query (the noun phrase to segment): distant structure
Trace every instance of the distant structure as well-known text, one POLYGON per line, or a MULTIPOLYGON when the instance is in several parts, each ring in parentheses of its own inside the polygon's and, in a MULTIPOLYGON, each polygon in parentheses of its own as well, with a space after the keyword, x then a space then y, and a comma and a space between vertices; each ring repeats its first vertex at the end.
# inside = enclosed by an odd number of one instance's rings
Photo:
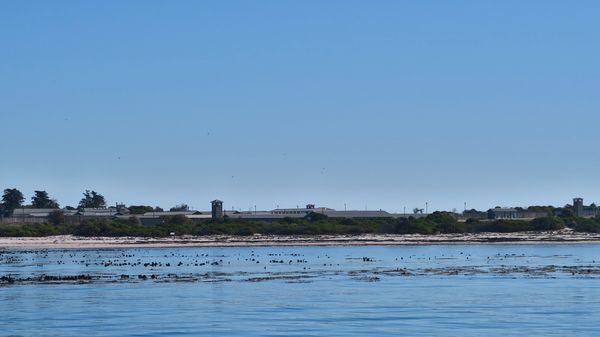
POLYGON ((115 207, 117 216, 118 215, 126 215, 130 213, 129 209, 127 208, 125 204, 121 203, 116 203, 116 207, 115 207))
POLYGON ((327 212, 336 211, 330 208, 324 207, 317 207, 313 204, 307 204, 305 208, 279 208, 268 212, 272 215, 282 215, 280 216, 299 215, 304 216, 312 212, 324 214, 327 212))
MULTIPOLYGON (((400 213, 391 213, 381 210, 356 210, 350 209, 338 210, 309 203, 304 207, 282 208, 278 205, 276 209, 268 210, 257 210, 255 205, 253 210, 244 211, 232 209, 228 211, 223 208, 223 201, 216 199, 211 202, 212 207, 211 211, 158 211, 154 210, 141 214, 134 215, 142 225, 150 226, 163 224, 172 216, 176 215, 185 217, 195 223, 203 223, 210 220, 221 221, 225 218, 260 221, 278 221, 288 218, 300 219, 304 218, 309 219, 316 213, 333 219, 364 219, 383 218, 394 219, 411 217, 416 218, 427 217, 423 209, 415 208, 414 214, 400 213)), ((4 206, 0 203, 0 223, 47 223, 54 212, 58 211, 62 213, 66 224, 80 224, 87 220, 98 218, 121 219, 129 219, 132 215, 129 209, 123 204, 118 203, 113 206, 106 208, 84 208, 76 209, 68 207, 61 209, 49 209, 20 207, 7 214, 4 206)), ((461 215, 454 214, 462 220, 473 219, 515 219, 530 220, 555 215, 560 215, 565 209, 572 210, 573 215, 582 218, 600 217, 600 208, 595 203, 585 206, 582 197, 573 198, 573 204, 562 208, 530 206, 526 209, 522 208, 496 207, 485 212, 481 212, 474 209, 466 211, 461 215)))
POLYGON ((584 215, 584 211, 583 198, 579 198, 579 197, 573 199, 573 211, 576 217, 583 217, 584 215))
POLYGON ((490 219, 515 219, 519 217, 519 215, 517 209, 513 208, 507 208, 497 207, 493 209, 491 209, 491 215, 490 219))
POLYGON ((211 200, 212 210, 212 219, 215 220, 222 220, 223 218, 223 201, 221 201, 217 199, 216 199, 212 201, 211 200))

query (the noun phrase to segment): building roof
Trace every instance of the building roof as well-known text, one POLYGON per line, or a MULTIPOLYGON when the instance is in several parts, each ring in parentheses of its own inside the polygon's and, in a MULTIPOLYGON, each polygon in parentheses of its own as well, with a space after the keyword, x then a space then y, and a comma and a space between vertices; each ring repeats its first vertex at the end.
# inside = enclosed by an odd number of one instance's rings
POLYGON ((18 216, 35 217, 46 217, 55 211, 62 211, 66 215, 72 215, 76 213, 76 210, 57 209, 41 208, 18 208, 13 211, 13 216, 20 217, 18 216))
POLYGON ((56 210, 60 210, 59 209, 39 208, 17 208, 15 209, 14 209, 13 213, 26 214, 32 214, 45 213, 49 213, 56 210))
POLYGON ((505 208, 499 207, 497 208, 493 208, 492 211, 497 212, 517 212, 517 209, 513 208, 505 208))
POLYGON ((203 212, 199 211, 165 211, 161 212, 146 212, 142 215, 147 216, 164 216, 183 215, 194 215, 203 214, 203 212))
POLYGON ((198 214, 186 215, 187 218, 194 219, 207 219, 212 218, 212 215, 209 213, 205 214, 198 214))
POLYGON ((370 210, 364 211, 360 210, 338 211, 332 210, 334 211, 327 211, 323 213, 329 217, 346 218, 373 218, 388 217, 392 217, 393 215, 385 211, 381 210, 370 210))
POLYGON ((288 212, 299 211, 316 212, 331 211, 335 211, 335 209, 325 207, 305 208, 307 207, 300 208, 296 207, 298 208, 280 208, 271 210, 270 212, 288 212))
POLYGON ((112 207, 108 207, 110 208, 83 208, 83 212, 88 212, 103 213, 107 213, 116 212, 116 208, 112 207))

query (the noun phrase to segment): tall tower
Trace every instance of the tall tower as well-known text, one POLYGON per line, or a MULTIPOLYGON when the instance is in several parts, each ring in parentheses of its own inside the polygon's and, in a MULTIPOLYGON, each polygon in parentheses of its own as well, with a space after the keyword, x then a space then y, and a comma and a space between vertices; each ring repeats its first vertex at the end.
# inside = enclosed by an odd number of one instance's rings
POLYGON ((575 216, 580 217, 584 216, 583 215, 583 199, 581 198, 574 198, 573 201, 573 210, 575 214, 575 216))
POLYGON ((211 200, 212 210, 212 219, 215 220, 222 220, 223 218, 223 201, 221 201, 217 199, 216 199, 212 201, 211 200))

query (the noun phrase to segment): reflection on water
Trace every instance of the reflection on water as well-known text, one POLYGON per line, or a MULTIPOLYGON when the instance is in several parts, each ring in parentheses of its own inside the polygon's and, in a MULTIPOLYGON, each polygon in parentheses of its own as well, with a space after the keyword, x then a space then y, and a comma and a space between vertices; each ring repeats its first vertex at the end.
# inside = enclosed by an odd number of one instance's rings
POLYGON ((95 336, 300 335, 408 335, 576 335, 587 336, 600 334, 595 322, 600 320, 600 246, 593 244, 573 245, 506 245, 263 247, 76 250, 4 251, 0 254, 0 336, 95 336))

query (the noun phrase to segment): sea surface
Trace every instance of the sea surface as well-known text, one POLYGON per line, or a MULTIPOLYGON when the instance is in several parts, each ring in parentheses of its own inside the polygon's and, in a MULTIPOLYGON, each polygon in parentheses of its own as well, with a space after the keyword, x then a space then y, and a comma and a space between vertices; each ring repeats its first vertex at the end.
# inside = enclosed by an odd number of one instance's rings
POLYGON ((104 249, 82 250, 0 250, 0 336, 368 336, 600 336, 600 244, 490 244, 477 245, 274 247, 104 249))

